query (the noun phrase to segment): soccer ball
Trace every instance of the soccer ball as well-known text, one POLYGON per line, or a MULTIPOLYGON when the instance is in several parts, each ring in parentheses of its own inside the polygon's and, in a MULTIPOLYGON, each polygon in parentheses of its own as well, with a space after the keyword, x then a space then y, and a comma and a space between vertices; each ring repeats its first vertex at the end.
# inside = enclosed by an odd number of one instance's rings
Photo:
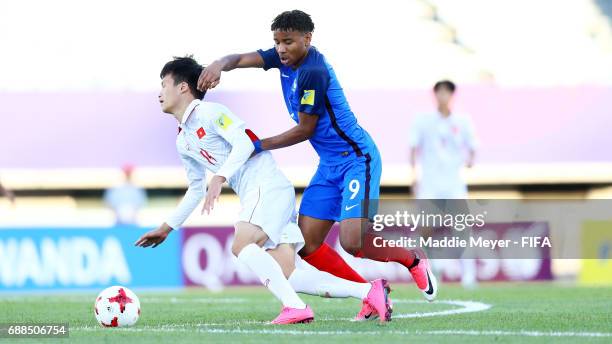
POLYGON ((112 286, 102 291, 96 299, 94 306, 94 313, 97 320, 102 327, 119 327, 132 326, 138 321, 141 312, 139 299, 132 291, 125 287, 119 286, 112 286))

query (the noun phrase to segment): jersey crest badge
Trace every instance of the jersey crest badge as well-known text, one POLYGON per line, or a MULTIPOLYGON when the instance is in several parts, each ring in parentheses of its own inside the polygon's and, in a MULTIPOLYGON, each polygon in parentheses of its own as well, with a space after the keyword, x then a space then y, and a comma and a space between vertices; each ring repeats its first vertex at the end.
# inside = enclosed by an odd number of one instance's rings
POLYGON ((221 113, 221 115, 217 118, 216 123, 218 126, 224 130, 226 130, 230 127, 233 122, 230 117, 223 113, 221 113))
POLYGON ((315 90, 304 90, 304 93, 302 98, 301 99, 301 104, 306 105, 314 105, 315 95, 315 90))

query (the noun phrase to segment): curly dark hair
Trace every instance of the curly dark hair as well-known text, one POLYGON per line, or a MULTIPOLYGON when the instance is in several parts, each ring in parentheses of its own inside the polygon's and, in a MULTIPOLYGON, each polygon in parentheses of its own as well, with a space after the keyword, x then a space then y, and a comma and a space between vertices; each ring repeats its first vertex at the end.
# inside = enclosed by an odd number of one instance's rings
POLYGON ((271 30, 274 31, 278 30, 283 31, 298 31, 303 33, 314 32, 314 24, 310 16, 306 13, 302 11, 298 10, 293 10, 291 11, 286 11, 278 15, 273 21, 271 26, 271 30))

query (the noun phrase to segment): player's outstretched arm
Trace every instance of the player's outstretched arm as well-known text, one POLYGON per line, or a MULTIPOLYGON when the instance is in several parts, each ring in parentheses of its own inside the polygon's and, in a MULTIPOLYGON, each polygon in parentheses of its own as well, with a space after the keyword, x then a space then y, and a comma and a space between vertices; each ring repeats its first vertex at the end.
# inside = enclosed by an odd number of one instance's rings
POLYGON ((199 77, 197 86, 199 90, 205 90, 216 87, 220 81, 221 73, 223 71, 230 71, 237 68, 264 68, 264 61, 261 55, 257 52, 249 52, 251 53, 235 54, 225 56, 220 59, 215 61, 206 67, 202 72, 199 77))
POLYGON ((299 143, 308 139, 314 134, 318 120, 318 116, 305 113, 299 111, 299 124, 287 131, 279 135, 261 140, 261 150, 270 150, 287 147, 299 143))

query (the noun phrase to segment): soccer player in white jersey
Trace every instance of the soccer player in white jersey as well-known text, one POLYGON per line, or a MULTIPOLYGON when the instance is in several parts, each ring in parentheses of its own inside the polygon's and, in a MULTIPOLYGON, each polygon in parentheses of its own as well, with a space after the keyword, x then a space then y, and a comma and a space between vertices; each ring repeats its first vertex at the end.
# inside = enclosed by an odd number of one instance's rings
POLYGON ((251 156, 254 151, 253 142, 258 139, 250 130, 246 129, 244 122, 223 105, 209 102, 201 101, 205 93, 197 90, 196 84, 203 67, 190 57, 176 58, 165 65, 161 72, 162 86, 159 99, 163 112, 171 114, 180 122, 176 146, 187 173, 190 184, 185 196, 169 219, 158 228, 145 234, 136 242, 136 246, 155 247, 162 243, 170 232, 179 228, 204 197, 202 213, 211 211, 220 194, 223 183, 227 182, 240 198, 242 209, 235 224, 235 235, 232 252, 257 275, 260 280, 283 304, 281 314, 271 322, 278 325, 313 321, 314 317, 313 311, 299 297, 296 292, 329 297, 355 297, 370 305, 378 314, 381 322, 390 320, 391 309, 386 280, 381 279, 366 283, 348 281, 316 269, 300 259, 296 253, 304 244, 304 239, 296 222, 294 187, 278 168, 270 152, 265 152, 251 156), (203 186, 206 170, 214 173, 206 192, 203 186))
MULTIPOLYGON (((414 180, 413 185, 414 195, 419 199, 464 199, 468 197, 467 185, 460 175, 461 169, 465 166, 469 167, 473 165, 476 147, 476 141, 472 124, 467 116, 451 111, 451 105, 456 86, 452 81, 442 80, 435 84, 433 90, 437 105, 436 111, 418 116, 411 127, 410 142, 411 150, 410 157, 413 170, 413 176, 417 176, 417 161, 421 166, 420 176, 414 180)), ((476 286, 476 267, 474 259, 461 259, 463 287, 470 288, 476 286)))
POLYGON ((451 111, 450 106, 456 87, 454 83, 448 80, 441 80, 434 85, 434 93, 437 104, 437 111, 418 116, 413 123, 410 134, 411 160, 413 175, 417 176, 417 161, 421 168, 421 173, 414 184, 416 197, 420 199, 448 199, 467 198, 467 185, 460 175, 461 170, 464 166, 471 167, 473 164, 476 146, 476 142, 472 125, 468 117, 451 111))

